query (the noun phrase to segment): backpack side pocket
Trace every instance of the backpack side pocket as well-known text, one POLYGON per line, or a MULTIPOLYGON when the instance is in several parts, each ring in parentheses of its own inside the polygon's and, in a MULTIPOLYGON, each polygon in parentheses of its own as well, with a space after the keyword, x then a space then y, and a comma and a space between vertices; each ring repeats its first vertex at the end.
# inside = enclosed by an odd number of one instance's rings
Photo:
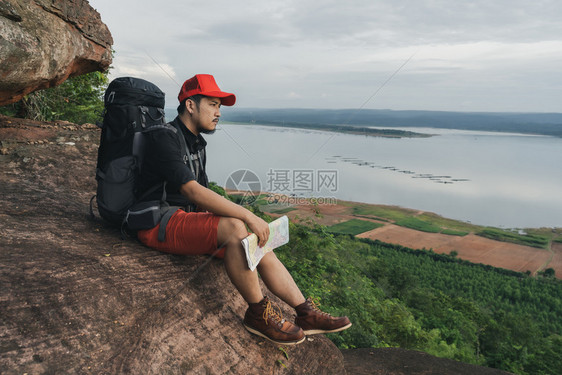
POLYGON ((105 171, 98 170, 96 173, 96 179, 98 180, 97 195, 98 211, 102 217, 112 223, 120 225, 125 217, 128 208, 134 204, 135 190, 135 166, 136 162, 134 156, 126 156, 114 160, 108 164, 105 171))

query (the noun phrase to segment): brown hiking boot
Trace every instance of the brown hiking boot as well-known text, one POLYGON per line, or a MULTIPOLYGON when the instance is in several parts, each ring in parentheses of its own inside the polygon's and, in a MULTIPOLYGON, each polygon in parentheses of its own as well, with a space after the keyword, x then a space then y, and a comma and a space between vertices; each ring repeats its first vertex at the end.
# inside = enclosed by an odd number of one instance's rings
POLYGON ((248 310, 246 311, 243 323, 246 329, 250 332, 265 338, 275 343, 282 345, 293 345, 301 343, 305 340, 305 335, 302 329, 294 324, 283 319, 280 309, 276 306, 265 296, 264 299, 258 303, 250 304, 248 310))
POLYGON ((321 311, 312 299, 308 298, 305 302, 295 307, 297 314, 295 321, 295 324, 302 328, 305 334, 309 335, 323 333, 338 332, 349 328, 352 324, 347 316, 339 317, 334 317, 327 313, 321 311))

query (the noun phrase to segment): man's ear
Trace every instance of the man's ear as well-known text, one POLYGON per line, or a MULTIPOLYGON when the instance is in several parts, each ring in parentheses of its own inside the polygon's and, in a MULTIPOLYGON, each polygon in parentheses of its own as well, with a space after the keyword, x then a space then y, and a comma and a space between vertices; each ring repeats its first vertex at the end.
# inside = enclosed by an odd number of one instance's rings
POLYGON ((186 109, 187 111, 190 115, 193 114, 193 113, 195 109, 195 103, 193 100, 189 99, 188 98, 185 102, 186 109))

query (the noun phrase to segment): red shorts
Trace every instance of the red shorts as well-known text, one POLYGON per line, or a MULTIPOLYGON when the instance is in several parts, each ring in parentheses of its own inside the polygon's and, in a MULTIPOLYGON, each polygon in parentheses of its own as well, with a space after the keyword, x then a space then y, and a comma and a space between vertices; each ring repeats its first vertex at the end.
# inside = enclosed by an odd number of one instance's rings
MULTIPOLYGON (((172 216, 167 224, 165 242, 158 241, 158 235, 159 225, 154 228, 146 230, 142 230, 138 232, 138 238, 145 245, 157 250, 168 253, 184 255, 202 255, 206 254, 211 255, 217 250, 217 240, 218 224, 221 217, 211 213, 203 212, 192 212, 188 213, 182 210, 178 210, 172 216)), ((220 249, 215 256, 219 258, 224 258, 224 249, 220 249)))

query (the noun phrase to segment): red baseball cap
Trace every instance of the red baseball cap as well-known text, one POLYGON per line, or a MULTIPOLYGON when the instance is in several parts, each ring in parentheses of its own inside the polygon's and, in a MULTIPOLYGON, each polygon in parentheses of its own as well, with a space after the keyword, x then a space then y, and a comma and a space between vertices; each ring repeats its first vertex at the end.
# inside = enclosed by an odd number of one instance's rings
POLYGON ((180 103, 188 97, 198 94, 211 97, 216 97, 221 99, 221 104, 227 106, 231 106, 235 104, 236 98, 234 94, 221 91, 212 75, 206 74, 198 74, 184 82, 178 95, 178 99, 180 103))

